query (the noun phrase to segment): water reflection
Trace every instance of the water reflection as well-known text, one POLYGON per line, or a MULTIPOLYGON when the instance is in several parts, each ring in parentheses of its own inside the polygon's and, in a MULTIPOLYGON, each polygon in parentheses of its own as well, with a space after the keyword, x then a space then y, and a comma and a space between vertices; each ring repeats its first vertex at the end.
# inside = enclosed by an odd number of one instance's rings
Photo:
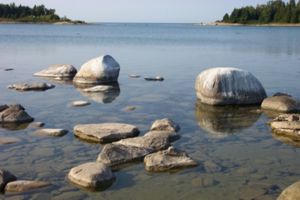
POLYGON ((22 130, 27 128, 29 124, 30 123, 0 123, 0 128, 1 128, 13 131, 18 130, 22 130))
POLYGON ((83 87, 85 88, 81 87, 75 86, 82 96, 86 97, 93 101, 97 103, 105 103, 103 104, 112 103, 120 94, 120 88, 118 83, 116 83, 112 85, 108 85, 112 87, 108 87, 104 90, 95 92, 87 92, 83 90, 90 87, 94 87, 93 86, 83 87))
POLYGON ((279 141, 285 144, 290 145, 297 148, 300 148, 300 142, 298 138, 289 137, 289 136, 283 134, 272 132, 272 134, 273 138, 274 138, 279 141))
POLYGON ((197 101, 195 105, 195 112, 196 118, 200 127, 210 133, 212 137, 219 138, 223 138, 231 134, 233 134, 249 127, 250 127, 257 121, 261 114, 260 110, 256 106, 246 107, 222 106, 214 106, 206 105, 198 101, 197 101))

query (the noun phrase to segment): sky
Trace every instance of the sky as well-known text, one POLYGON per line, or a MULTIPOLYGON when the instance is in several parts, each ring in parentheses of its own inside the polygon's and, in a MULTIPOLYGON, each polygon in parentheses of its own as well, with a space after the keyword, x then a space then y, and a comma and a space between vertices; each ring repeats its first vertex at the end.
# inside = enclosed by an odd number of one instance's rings
POLYGON ((267 0, 0 0, 0 3, 13 3, 31 6, 38 4, 43 4, 48 8, 54 8, 60 17, 65 16, 74 20, 83 20, 89 22, 162 22, 160 23, 168 22, 191 23, 210 22, 218 20, 222 18, 226 12, 230 13, 233 9, 248 5, 256 6, 258 4, 262 4, 267 2, 267 0))

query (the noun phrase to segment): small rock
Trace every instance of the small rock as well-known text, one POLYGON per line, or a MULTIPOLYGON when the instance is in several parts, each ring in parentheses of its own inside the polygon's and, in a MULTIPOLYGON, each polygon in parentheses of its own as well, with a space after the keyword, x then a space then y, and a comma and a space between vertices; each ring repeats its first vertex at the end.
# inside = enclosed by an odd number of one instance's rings
POLYGON ((84 101, 74 101, 73 103, 72 101, 72 106, 76 107, 80 107, 90 105, 90 102, 84 101))
POLYGON ((106 165, 100 162, 90 162, 78 166, 71 169, 68 175, 68 179, 75 184, 85 188, 96 190, 100 189, 100 188, 109 186, 115 181, 115 177, 112 172, 110 168, 106 165))
POLYGON ((134 106, 128 106, 122 109, 124 111, 131 112, 129 111, 133 111, 137 108, 134 106))
POLYGON ((295 112, 299 112, 300 110, 300 102, 291 96, 283 95, 279 96, 275 96, 269 97, 265 99, 264 100, 261 105, 262 109, 288 113, 295 112))
POLYGON ((15 176, 8 171, 1 169, 0 170, 0 192, 3 192, 5 187, 7 184, 7 183, 17 180, 16 176, 15 176))
POLYGON ((52 65, 48 67, 48 68, 34 74, 36 76, 47 77, 58 78, 62 78, 60 79, 66 78, 70 79, 74 77, 76 75, 77 71, 75 67, 71 65, 65 64, 61 64, 57 65, 52 65))
POLYGON ((19 180, 17 181, 10 182, 6 185, 5 190, 7 192, 25 192, 31 190, 42 188, 51 185, 50 183, 41 181, 33 181, 23 180, 19 180))
POLYGON ((162 81, 165 79, 163 77, 157 76, 155 77, 144 77, 145 80, 150 81, 162 81))
POLYGON ((127 146, 119 144, 108 144, 103 147, 103 148, 101 152, 98 157, 97 161, 101 162, 110 166, 114 166, 127 163, 129 162, 142 160, 145 156, 152 152, 152 149, 143 148, 141 147, 127 146))
POLYGON ((5 68, 4 71, 11 71, 15 69, 12 68, 5 68))
POLYGON ((45 83, 20 83, 18 84, 13 84, 8 86, 8 89, 14 89, 18 91, 43 91, 54 88, 55 86, 51 84, 45 83))
POLYGON ((32 122, 34 119, 25 112, 25 108, 23 107, 19 104, 14 104, 16 105, 8 105, 10 106, 4 105, 0 106, 0 123, 21 123, 32 122))
POLYGON ((20 139, 12 137, 0 137, 0 145, 12 144, 15 143, 20 142, 20 139))
POLYGON ((89 140, 94 142, 107 143, 130 137, 134 137, 138 135, 139 133, 139 129, 135 126, 129 124, 115 123, 103 123, 99 124, 88 124, 76 125, 74 128, 74 135, 82 139, 89 140))
POLYGON ((204 168, 207 173, 213 173, 220 172, 222 171, 222 167, 215 163, 216 162, 210 161, 205 161, 204 164, 204 168))
POLYGON ((35 130, 35 134, 41 135, 52 136, 58 137, 66 135, 68 132, 68 130, 60 129, 50 129, 46 128, 48 129, 40 129, 36 131, 35 130))
POLYGON ((185 152, 181 151, 178 150, 173 147, 170 147, 166 150, 157 152, 157 153, 150 154, 145 157, 144 161, 145 165, 145 169, 148 171, 159 172, 164 171, 181 168, 186 167, 190 167, 197 166, 197 162, 191 159, 185 152))
POLYGON ((114 87, 109 85, 100 85, 96 86, 88 88, 83 89, 84 92, 106 92, 106 91, 114 89, 114 87))
POLYGON ((278 200, 300 200, 300 181, 297 182, 291 185, 285 189, 284 189, 280 195, 277 199, 278 200))
POLYGON ((30 127, 35 128, 40 128, 44 126, 45 124, 42 122, 34 122, 30 124, 30 127))
POLYGON ((138 75, 135 75, 133 74, 128 76, 131 78, 140 78, 142 76, 138 75))
POLYGON ((171 120, 172 119, 165 118, 164 119, 156 120, 152 125, 150 129, 152 131, 167 131, 178 132, 180 130, 180 126, 171 120))

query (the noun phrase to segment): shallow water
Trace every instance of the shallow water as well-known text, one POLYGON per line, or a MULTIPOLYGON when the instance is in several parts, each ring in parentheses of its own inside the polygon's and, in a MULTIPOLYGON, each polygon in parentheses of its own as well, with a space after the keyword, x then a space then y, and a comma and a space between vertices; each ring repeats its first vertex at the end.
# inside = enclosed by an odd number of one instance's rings
POLYGON ((66 136, 58 138, 37 136, 33 133, 34 129, 26 126, 0 128, 0 136, 13 136, 23 140, 19 143, 0 146, 0 159, 1 167, 9 170, 20 179, 37 179, 53 182, 51 187, 22 194, 7 194, 0 197, 7 199, 125 199, 191 199, 275 199, 281 190, 300 179, 299 160, 300 151, 296 144, 273 135, 266 123, 271 115, 259 111, 258 107, 217 109, 198 105, 194 90, 194 82, 198 73, 207 68, 218 66, 230 66, 242 68, 250 71, 261 81, 269 95, 279 91, 289 93, 300 99, 299 81, 300 73, 300 28, 262 27, 205 27, 189 24, 98 24, 82 26, 27 25, 0 25, 0 104, 21 103, 35 120, 44 122, 48 128, 64 128, 70 131, 66 136), (75 138, 72 132, 73 126, 79 123, 121 122, 136 124, 144 135, 153 121, 165 117, 169 117, 180 124, 182 137, 173 145, 183 150, 200 163, 198 167, 171 173, 147 173, 142 163, 131 164, 115 172, 117 180, 111 187, 104 191, 95 193, 78 189, 70 184, 65 178, 70 168, 83 163, 96 160, 102 145, 88 143, 75 138), (105 53, 112 54, 121 66, 118 92, 93 96, 88 96, 71 84, 33 77, 32 74, 52 64, 65 63, 72 64, 78 68, 87 60, 105 53), (18 92, 5 89, 9 84, 23 81, 47 81, 55 84, 57 88, 43 92, 18 92), (166 79, 162 82, 148 82, 141 79, 129 79, 128 74, 139 74, 143 76, 161 75, 166 79), (89 106, 77 108, 71 107, 70 103, 75 100, 87 100, 93 103, 89 106), (129 106, 137 106, 133 112, 125 112, 123 108, 129 106), (3 68, 13 68, 16 70, 5 72, 3 68))

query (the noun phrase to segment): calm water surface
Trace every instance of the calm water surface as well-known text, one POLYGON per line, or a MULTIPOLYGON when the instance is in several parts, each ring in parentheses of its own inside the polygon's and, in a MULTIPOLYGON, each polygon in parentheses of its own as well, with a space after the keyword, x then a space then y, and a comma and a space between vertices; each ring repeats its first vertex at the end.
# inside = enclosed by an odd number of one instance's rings
POLYGON ((11 136, 21 138, 22 142, 10 145, 0 146, 0 159, 1 167, 9 170, 20 179, 35 179, 53 182, 52 187, 23 194, 11 194, 1 195, 0 199, 108 199, 112 200, 121 199, 206 199, 275 199, 284 188, 300 179, 300 154, 299 145, 274 136, 266 123, 273 114, 260 112, 257 107, 218 109, 197 104, 194 89, 194 82, 197 75, 203 70, 210 67, 227 66, 242 68, 250 71, 260 79, 269 95, 279 91, 289 93, 300 99, 300 28, 260 27, 205 27, 189 24, 98 24, 82 26, 27 25, 0 25, 0 104, 21 103, 35 120, 44 122, 48 128, 64 128, 71 131, 65 136, 58 138, 37 136, 33 133, 34 129, 25 126, 19 127, 0 127, 0 136, 11 136), (183 150, 199 162, 199 166, 174 173, 149 173, 144 170, 143 162, 129 165, 115 172, 117 180, 111 187, 104 191, 95 193, 78 189, 70 184, 65 178, 70 168, 83 163, 96 160, 97 156, 101 150, 101 145, 86 143, 74 137, 72 132, 73 126, 80 123, 123 122, 137 125, 143 134, 147 131, 153 120, 168 117, 180 124, 182 138, 173 145, 183 150), (89 96, 76 89, 73 85, 50 81, 32 76, 32 74, 52 64, 65 63, 72 64, 78 68, 86 61, 101 54, 111 54, 122 65, 119 80, 120 91, 112 94, 100 94, 96 96, 89 96), (19 92, 7 90, 7 85, 14 82, 47 81, 55 84, 57 88, 44 92, 19 92), (143 76, 161 75, 166 78, 164 82, 147 82, 142 79, 129 79, 128 74, 139 74, 143 76), (89 106, 75 109, 69 105, 73 100, 87 100, 93 103, 89 106), (134 112, 123 112, 125 106, 137 106, 134 112), (3 68, 14 68, 14 71, 4 72, 3 68))

